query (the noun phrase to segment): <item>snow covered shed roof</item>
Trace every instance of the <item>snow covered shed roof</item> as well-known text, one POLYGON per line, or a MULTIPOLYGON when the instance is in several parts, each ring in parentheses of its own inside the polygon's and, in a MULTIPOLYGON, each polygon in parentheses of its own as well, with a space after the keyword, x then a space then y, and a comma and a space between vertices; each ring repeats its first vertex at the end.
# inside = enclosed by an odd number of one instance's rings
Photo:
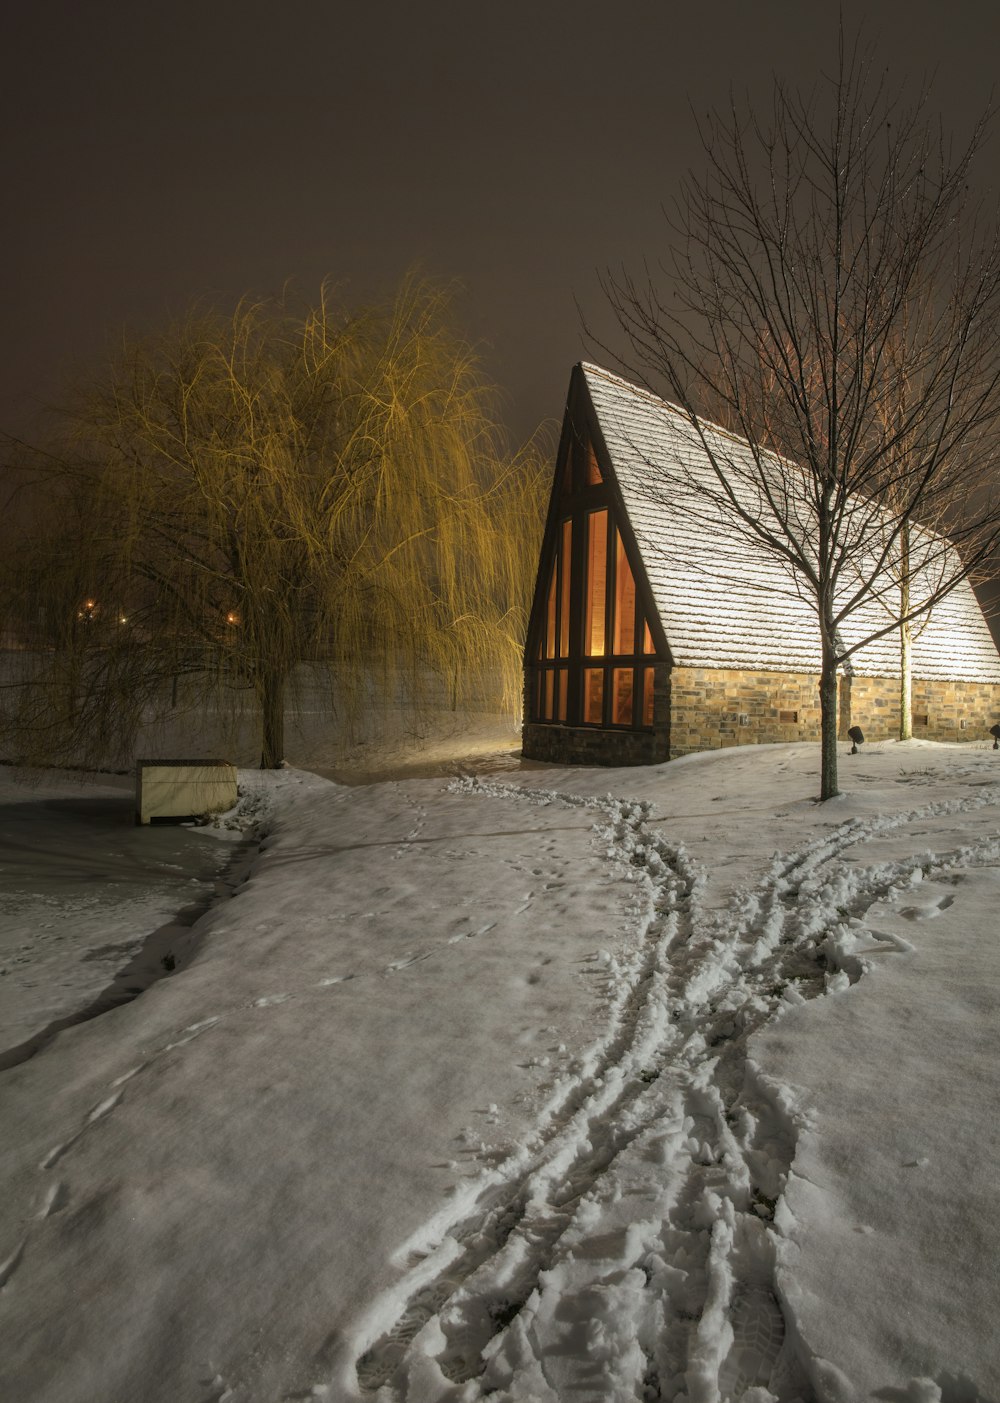
MULTIPOLYGON (((815 610, 791 571, 763 546, 749 541, 722 512, 696 493, 696 481, 714 482, 709 455, 683 411, 596 365, 583 363, 579 368, 642 561, 673 661, 676 665, 774 671, 819 672, 820 644, 815 610)), ((914 621, 913 676, 924 679, 1000 682, 1000 658, 970 583, 963 581, 935 607, 928 618, 914 621)), ((849 662, 856 675, 899 677, 898 636, 895 630, 855 651, 849 662)), ((885 605, 871 598, 848 617, 840 629, 847 647, 887 626, 896 589, 888 580, 885 605)), ((703 436, 725 459, 748 468, 754 463, 749 445, 720 427, 702 423, 703 436)))

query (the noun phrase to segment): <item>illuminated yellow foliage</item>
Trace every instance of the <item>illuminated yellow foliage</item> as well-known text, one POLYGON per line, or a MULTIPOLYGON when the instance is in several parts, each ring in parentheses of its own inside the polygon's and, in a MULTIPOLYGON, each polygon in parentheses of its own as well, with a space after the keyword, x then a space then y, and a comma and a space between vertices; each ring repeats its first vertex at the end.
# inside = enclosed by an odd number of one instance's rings
POLYGON ((263 765, 281 762, 285 698, 304 664, 325 671, 327 696, 343 726, 361 711, 402 695, 414 710, 445 688, 456 706, 471 700, 518 713, 522 638, 543 511, 544 469, 536 448, 511 455, 499 428, 496 402, 471 350, 450 325, 446 292, 410 278, 390 304, 347 313, 324 287, 316 304, 298 312, 283 304, 243 300, 231 316, 196 312, 158 336, 126 341, 106 374, 76 395, 57 445, 28 455, 34 486, 18 549, 1 579, 8 637, 17 640, 24 665, 6 678, 5 748, 10 754, 94 759, 126 749, 142 718, 164 707, 169 689, 224 711, 249 689, 259 708, 263 765))

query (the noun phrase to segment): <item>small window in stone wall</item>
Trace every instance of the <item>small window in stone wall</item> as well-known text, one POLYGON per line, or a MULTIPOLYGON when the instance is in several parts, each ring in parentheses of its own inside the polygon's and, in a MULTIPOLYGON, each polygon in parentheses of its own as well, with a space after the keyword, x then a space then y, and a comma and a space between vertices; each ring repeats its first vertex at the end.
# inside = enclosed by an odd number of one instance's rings
POLYGON ((779 723, 792 724, 797 724, 799 719, 799 714, 797 710, 791 709, 785 709, 778 712, 778 717, 779 723))
POLYGON ((929 724, 929 713, 913 713, 911 718, 913 727, 927 727, 929 724))

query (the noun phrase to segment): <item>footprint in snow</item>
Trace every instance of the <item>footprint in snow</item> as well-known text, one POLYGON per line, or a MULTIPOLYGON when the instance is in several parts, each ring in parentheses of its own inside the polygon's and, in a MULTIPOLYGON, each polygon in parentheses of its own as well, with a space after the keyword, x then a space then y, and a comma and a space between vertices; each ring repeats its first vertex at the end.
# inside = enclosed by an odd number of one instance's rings
POLYGON ((432 951, 425 951, 421 952, 409 952, 397 960, 390 963, 386 968, 386 972, 393 973, 406 968, 416 963, 426 959, 431 955, 432 951))
POLYGON ((67 1186, 61 1181, 56 1181, 48 1187, 41 1204, 37 1217, 43 1220, 55 1215, 68 1205, 70 1196, 67 1186))
POLYGON ((931 919, 938 916, 953 905, 955 898, 953 894, 947 894, 938 901, 921 905, 911 905, 901 909, 900 914, 910 920, 931 919))
POLYGON ((0 1291, 4 1288, 20 1263, 27 1241, 25 1236, 14 1250, 0 1265, 0 1291))
POLYGON ((121 1102, 124 1093, 120 1090, 111 1096, 105 1099, 92 1109, 77 1132, 67 1140, 52 1148, 41 1162, 38 1168, 46 1170, 54 1166, 63 1156, 81 1137, 89 1126, 104 1118, 108 1114, 121 1102))

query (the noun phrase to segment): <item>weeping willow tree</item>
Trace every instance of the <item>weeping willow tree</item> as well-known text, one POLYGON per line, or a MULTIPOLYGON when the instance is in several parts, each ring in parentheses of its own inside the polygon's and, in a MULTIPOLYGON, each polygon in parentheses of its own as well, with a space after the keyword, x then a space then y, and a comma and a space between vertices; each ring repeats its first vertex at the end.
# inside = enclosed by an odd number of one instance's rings
POLYGON ((20 453, 22 487, 16 533, 0 575, 7 666, 2 680, 4 748, 10 757, 95 763, 129 750, 140 725, 183 695, 188 705, 234 713, 249 694, 259 719, 262 766, 280 764, 285 748, 285 711, 293 681, 306 664, 322 670, 342 723, 403 693, 413 709, 446 687, 456 707, 487 691, 498 710, 519 710, 520 652, 544 489, 540 453, 510 454, 498 425, 496 400, 470 349, 451 325, 446 290, 409 278, 391 304, 350 312, 336 306, 327 288, 307 309, 245 299, 231 316, 195 312, 160 335, 126 342, 103 378, 77 392, 54 443, 20 453))

